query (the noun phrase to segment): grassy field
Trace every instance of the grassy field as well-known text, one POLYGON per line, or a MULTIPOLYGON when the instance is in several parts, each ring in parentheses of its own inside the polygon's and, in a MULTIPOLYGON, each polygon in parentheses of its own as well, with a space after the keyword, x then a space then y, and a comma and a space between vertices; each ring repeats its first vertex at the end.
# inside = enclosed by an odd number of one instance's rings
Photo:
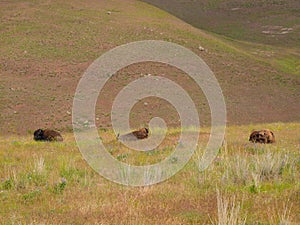
MULTIPOLYGON (((206 171, 198 172, 199 161, 208 137, 209 128, 204 128, 200 136, 204 137, 199 144, 199 148, 188 164, 182 170, 169 180, 153 186, 136 188, 128 187, 113 183, 105 179, 92 170, 82 157, 76 145, 73 135, 69 133, 64 133, 65 141, 61 143, 40 143, 32 141, 32 136, 8 136, 0 140, 0 181, 0 220, 2 224, 162 224, 299 224, 300 196, 300 140, 298 134, 300 130, 300 123, 275 123, 269 124, 228 127, 226 133, 226 141, 220 150, 216 158, 206 171), (272 129, 277 139, 276 143, 271 145, 252 144, 248 142, 249 132, 253 129, 258 129, 262 127, 272 129)), ((140 165, 152 163, 165 157, 174 149, 179 130, 171 129, 161 147, 148 153, 138 153, 121 146, 115 139, 113 133, 109 130, 100 130, 99 132, 109 152, 118 160, 133 165, 140 165)))

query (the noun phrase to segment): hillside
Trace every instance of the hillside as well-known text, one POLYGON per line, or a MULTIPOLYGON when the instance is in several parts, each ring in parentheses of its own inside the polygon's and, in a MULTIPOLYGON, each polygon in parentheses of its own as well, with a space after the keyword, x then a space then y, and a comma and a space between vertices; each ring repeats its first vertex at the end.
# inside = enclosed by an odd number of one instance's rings
MULTIPOLYGON (((278 47, 267 45, 239 42, 199 30, 174 17, 163 11, 142 2, 130 0, 118 1, 91 1, 87 2, 75 0, 66 2, 58 0, 54 1, 0 1, 0 45, 0 133, 12 133, 19 134, 30 133, 38 127, 50 127, 65 131, 72 129, 71 122, 72 101, 77 84, 87 67, 99 56, 113 47, 133 41, 149 39, 170 41, 185 46, 203 58, 215 74, 222 88, 226 101, 229 124, 243 124, 280 121, 285 122, 299 121, 300 78, 297 63, 299 59, 298 49, 278 47), (203 47, 206 51, 200 51, 199 46, 203 47)), ((106 128, 110 126, 110 112, 113 99, 123 86, 136 78, 149 74, 165 76, 175 81, 188 91, 197 106, 202 124, 209 125, 209 108, 204 96, 183 72, 166 65, 148 62, 130 66, 119 71, 117 75, 107 83, 99 99, 96 110, 97 126, 106 128)), ((139 126, 148 122, 152 116, 164 117, 169 125, 178 126, 178 116, 173 107, 160 99, 147 99, 147 108, 142 102, 136 105, 131 116, 133 126, 139 126)))
POLYGON ((173 14, 196 27, 234 39, 238 40, 282 46, 287 47, 300 48, 300 2, 296 0, 275 0, 271 1, 259 0, 188 0, 181 1, 173 0, 143 0, 173 14))

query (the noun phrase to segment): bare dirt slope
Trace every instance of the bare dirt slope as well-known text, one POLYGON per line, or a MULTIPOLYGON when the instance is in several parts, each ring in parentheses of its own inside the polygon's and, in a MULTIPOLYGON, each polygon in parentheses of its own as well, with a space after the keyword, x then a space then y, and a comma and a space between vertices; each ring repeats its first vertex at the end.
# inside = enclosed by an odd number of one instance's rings
MULTIPOLYGON (((228 124, 242 124, 281 121, 299 121, 300 78, 297 73, 299 72, 293 60, 299 56, 296 49, 247 44, 223 39, 199 30, 166 13, 147 4, 132 0, 102 1, 80 1, 74 0, 66 2, 57 0, 55 1, 4 1, 0 2, 0 103, 0 133, 26 133, 40 127, 49 127, 61 130, 71 130, 71 116, 73 96, 78 82, 86 69, 96 58, 113 47, 133 41, 151 39, 170 41, 183 45, 202 57, 214 72, 223 90, 228 110, 228 124), (206 51, 199 51, 199 45, 203 46, 206 51), (294 56, 287 61, 285 56, 294 56)), ((182 72, 169 66, 156 63, 146 63, 138 65, 133 65, 120 71, 106 86, 101 94, 96 110, 98 127, 110 127, 110 112, 113 99, 123 86, 136 78, 145 76, 149 74, 165 76, 175 81, 184 87, 192 97, 199 111, 202 124, 209 125, 209 108, 204 96, 194 83, 182 72)), ((177 114, 172 106, 159 99, 146 99, 148 106, 142 102, 136 105, 131 116, 133 126, 139 127, 154 116, 162 116, 170 125, 177 126, 179 122, 177 114)))

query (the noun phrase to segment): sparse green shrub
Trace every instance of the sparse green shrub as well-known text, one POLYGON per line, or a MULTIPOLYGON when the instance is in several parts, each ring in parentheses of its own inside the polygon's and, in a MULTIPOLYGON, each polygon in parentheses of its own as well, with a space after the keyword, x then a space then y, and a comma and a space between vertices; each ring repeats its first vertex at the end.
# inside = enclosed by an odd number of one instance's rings
POLYGON ((254 160, 253 164, 255 172, 256 173, 260 175, 260 179, 262 180, 274 178, 280 176, 285 168, 289 161, 289 159, 288 155, 281 153, 276 153, 266 152, 268 153, 259 156, 255 155, 253 160, 254 160))
POLYGON ((22 195, 23 200, 27 202, 27 201, 31 201, 41 194, 41 192, 38 188, 38 190, 34 190, 28 193, 22 195))
POLYGON ((14 186, 14 181, 12 179, 8 179, 4 181, 1 183, 1 189, 5 190, 9 190, 13 188, 14 186))
POLYGON ((69 182, 74 181, 79 182, 80 178, 83 178, 85 175, 85 171, 83 170, 79 170, 75 165, 75 164, 74 160, 69 160, 69 161, 67 164, 64 160, 60 168, 60 176, 66 178, 69 182))
POLYGON ((57 194, 61 194, 64 190, 67 184, 67 180, 64 178, 62 178, 60 182, 54 185, 53 190, 54 193, 57 194))
POLYGON ((121 161, 126 159, 128 156, 128 154, 126 153, 124 154, 120 154, 116 157, 117 159, 117 160, 121 161))
POLYGON ((259 153, 254 155, 246 156, 238 154, 234 156, 225 156, 221 161, 220 166, 224 168, 224 172, 222 176, 222 182, 230 182, 234 184, 250 185, 251 192, 255 192, 258 191, 261 182, 266 181, 272 179, 276 179, 283 178, 284 172, 288 173, 289 175, 293 174, 296 169, 295 165, 297 160, 291 160, 290 156, 286 153, 278 152, 272 152, 268 151, 263 154, 259 153))

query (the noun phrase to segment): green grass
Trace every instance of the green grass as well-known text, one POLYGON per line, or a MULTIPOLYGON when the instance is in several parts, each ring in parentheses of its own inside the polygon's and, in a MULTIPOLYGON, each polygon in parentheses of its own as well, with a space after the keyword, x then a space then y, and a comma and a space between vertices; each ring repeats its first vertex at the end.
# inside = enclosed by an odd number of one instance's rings
MULTIPOLYGON (((252 224, 258 221, 262 224, 272 224, 285 220, 293 222, 299 222, 299 198, 295 198, 300 189, 299 181, 300 175, 300 150, 298 134, 300 130, 300 124, 273 123, 268 124, 228 127, 226 135, 226 143, 221 149, 215 161, 203 172, 198 171, 198 157, 202 154, 205 143, 199 143, 199 149, 184 169, 168 180, 162 183, 148 187, 132 188, 113 183, 102 177, 92 170, 82 157, 77 147, 72 134, 63 134, 65 139, 64 143, 41 143, 32 141, 30 136, 10 136, 0 139, 0 198, 2 203, 0 207, 0 217, 3 224, 22 223, 65 223, 69 224, 80 223, 122 224, 194 224, 228 224, 223 221, 243 221, 246 217, 246 224, 252 224), (270 145, 255 145, 248 142, 248 136, 252 129, 268 128, 273 130, 277 139, 277 143, 270 145), (269 208, 268 212, 264 214, 265 208, 269 208), (286 214, 286 209, 292 209, 286 214)), ((119 160, 128 163, 151 163, 155 160, 160 160, 162 155, 160 151, 164 151, 163 155, 170 153, 174 147, 172 140, 176 140, 179 130, 175 129, 169 130, 166 141, 155 151, 143 155, 127 149, 116 141, 111 130, 101 130, 100 134, 112 150, 111 154, 119 160)))
POLYGON ((300 73, 300 58, 295 56, 288 56, 284 58, 280 58, 276 60, 276 63, 281 67, 284 72, 298 75, 299 77, 300 73))

